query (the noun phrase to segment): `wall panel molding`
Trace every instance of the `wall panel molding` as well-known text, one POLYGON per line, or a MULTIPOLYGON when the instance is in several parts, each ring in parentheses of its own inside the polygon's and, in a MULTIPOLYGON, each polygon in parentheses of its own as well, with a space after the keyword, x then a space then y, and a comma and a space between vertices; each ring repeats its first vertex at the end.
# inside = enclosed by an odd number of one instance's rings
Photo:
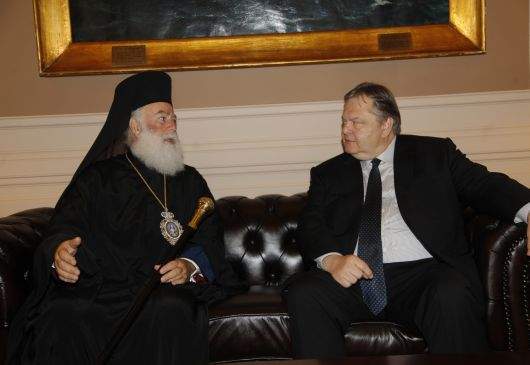
MULTIPOLYGON (((310 168, 340 152, 339 130, 342 101, 322 102, 177 110, 180 137, 185 151, 186 162, 198 168, 207 180, 215 196, 238 195, 253 196, 268 193, 281 193, 288 194, 307 190, 310 168)), ((489 169, 505 172, 530 187, 530 90, 399 98, 398 102, 402 115, 404 133, 450 137, 471 158, 486 165, 489 169)), ((79 114, 75 115, 56 115, 0 118, 0 216, 24 209, 39 206, 53 206, 58 197, 99 131, 105 119, 106 114, 79 114)))

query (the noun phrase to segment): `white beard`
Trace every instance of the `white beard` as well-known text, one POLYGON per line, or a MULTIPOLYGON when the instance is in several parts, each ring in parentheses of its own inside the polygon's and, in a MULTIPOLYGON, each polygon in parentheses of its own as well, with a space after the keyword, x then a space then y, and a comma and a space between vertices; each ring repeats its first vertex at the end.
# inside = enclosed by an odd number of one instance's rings
POLYGON ((153 169, 160 173, 168 175, 174 175, 184 169, 183 154, 181 145, 176 131, 163 135, 158 135, 145 128, 144 128, 135 141, 131 143, 130 148, 134 156, 144 163, 148 167, 153 169), (167 139, 173 139, 174 143, 163 142, 167 139))

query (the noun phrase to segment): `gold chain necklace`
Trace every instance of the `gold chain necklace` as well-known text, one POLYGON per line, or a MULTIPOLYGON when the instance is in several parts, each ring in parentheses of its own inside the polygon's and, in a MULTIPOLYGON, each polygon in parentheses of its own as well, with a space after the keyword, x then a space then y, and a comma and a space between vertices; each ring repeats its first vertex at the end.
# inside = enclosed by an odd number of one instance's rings
POLYGON ((164 204, 162 202, 147 182, 143 176, 130 159, 127 153, 125 155, 128 161, 148 189, 162 207, 164 211, 160 213, 163 218, 160 224, 160 227, 162 235, 168 242, 171 245, 175 245, 178 240, 182 234, 183 230, 182 226, 178 220, 174 219, 174 214, 168 210, 167 204, 166 185, 166 176, 167 175, 163 174, 164 180, 164 204))
POLYGON ((133 168, 139 176, 149 190, 156 199, 158 202, 167 213, 168 209, 167 207, 166 188, 166 176, 167 175, 163 174, 164 180, 164 205, 161 201, 156 194, 152 189, 138 169, 136 167, 129 158, 127 152, 125 155, 127 159, 133 168))

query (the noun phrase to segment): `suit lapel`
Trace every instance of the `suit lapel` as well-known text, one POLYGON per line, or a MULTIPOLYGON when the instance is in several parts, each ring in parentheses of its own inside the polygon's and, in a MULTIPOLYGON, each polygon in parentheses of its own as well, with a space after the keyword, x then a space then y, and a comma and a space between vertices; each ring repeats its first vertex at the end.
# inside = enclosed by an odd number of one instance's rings
POLYGON ((363 179, 360 161, 356 159, 352 156, 348 154, 345 154, 345 159, 344 163, 345 165, 343 170, 344 174, 342 184, 346 184, 351 185, 354 192, 353 196, 359 196, 362 198, 360 200, 362 205, 364 192, 363 189, 363 179))
POLYGON ((364 192, 363 183, 363 179, 360 161, 348 154, 345 154, 344 166, 343 166, 341 178, 341 184, 345 187, 344 185, 349 185, 348 190, 352 193, 344 195, 344 200, 340 202, 344 210, 344 218, 348 223, 348 228, 352 234, 352 240, 353 244, 350 249, 351 254, 354 250, 357 239, 358 227, 363 201, 364 192))
POLYGON ((413 178, 415 162, 415 151, 414 147, 407 138, 399 135, 396 138, 396 143, 394 155, 394 177, 395 189, 398 206, 400 205, 400 200, 409 188, 413 178))

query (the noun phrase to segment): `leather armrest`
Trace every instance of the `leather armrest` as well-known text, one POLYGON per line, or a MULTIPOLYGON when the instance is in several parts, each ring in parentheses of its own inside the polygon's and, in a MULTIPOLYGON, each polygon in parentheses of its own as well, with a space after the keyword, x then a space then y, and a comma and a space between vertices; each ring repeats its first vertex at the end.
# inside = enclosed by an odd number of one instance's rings
POLYGON ((31 273, 33 262, 33 254, 37 246, 41 241, 53 211, 51 208, 37 208, 17 213, 6 217, 0 218, 0 323, 3 328, 7 328, 12 317, 15 312, 25 299, 30 289, 31 281, 31 273))
POLYGON ((0 219, 0 360, 2 364, 5 356, 8 328, 13 316, 25 299, 30 289, 31 283, 31 273, 33 261, 33 254, 37 246, 41 241, 53 211, 53 208, 37 208, 17 213, 0 219))
POLYGON ((530 285, 530 259, 526 254, 526 225, 501 222, 490 217, 482 215, 477 215, 469 222, 468 229, 469 237, 475 248, 478 267, 484 284, 484 288, 487 301, 487 323, 490 343, 494 350, 528 350, 530 343, 530 317, 529 313, 530 285))

